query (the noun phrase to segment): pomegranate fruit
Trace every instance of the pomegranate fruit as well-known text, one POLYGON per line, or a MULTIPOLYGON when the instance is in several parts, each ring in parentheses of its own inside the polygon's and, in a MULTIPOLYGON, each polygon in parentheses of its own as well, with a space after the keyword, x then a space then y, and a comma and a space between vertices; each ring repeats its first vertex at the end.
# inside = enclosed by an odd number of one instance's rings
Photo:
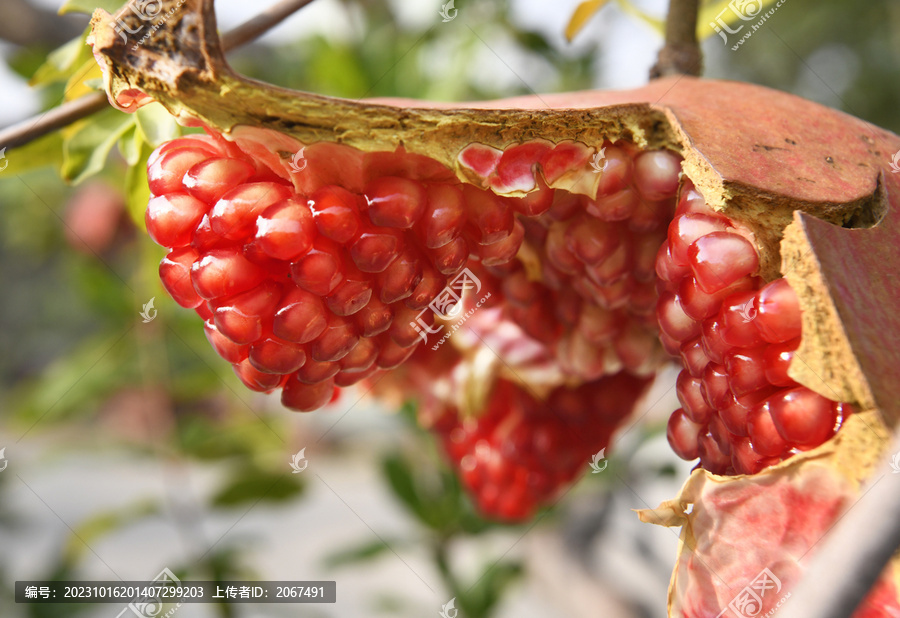
MULTIPOLYGON (((127 112, 155 99, 183 124, 207 131, 162 145, 149 160, 148 232, 170 250, 159 268, 163 283, 176 302, 199 313, 211 344, 251 390, 281 390, 286 407, 310 411, 330 402, 339 389, 365 380, 382 395, 414 392, 421 400, 420 421, 439 436, 465 484, 485 514, 516 521, 553 500, 634 409, 649 379, 668 361, 683 365, 676 387, 681 406, 670 418, 666 434, 676 454, 700 463, 678 500, 644 516, 652 522, 684 526, 682 551, 669 597, 672 615, 715 616, 727 600, 711 571, 731 590, 749 584, 764 568, 789 585, 803 569, 795 549, 811 547, 808 532, 826 530, 858 489, 866 464, 885 448, 881 433, 900 416, 900 384, 891 373, 900 362, 900 316, 891 308, 898 291, 888 272, 900 244, 900 178, 884 172, 900 138, 834 110, 756 86, 683 77, 659 79, 638 90, 547 95, 471 104, 464 108, 402 100, 355 102, 289 91, 242 78, 230 70, 221 54, 210 2, 188 0, 136 54, 126 50, 102 10, 94 15, 92 41, 112 104, 127 112), (723 541, 718 522, 728 519, 730 539, 770 538, 748 559, 723 541), (786 512, 803 511, 804 518, 760 517, 759 499, 786 512), (790 535, 807 543, 782 543, 790 535)), ((870 602, 896 608, 896 590, 885 582, 870 602)))

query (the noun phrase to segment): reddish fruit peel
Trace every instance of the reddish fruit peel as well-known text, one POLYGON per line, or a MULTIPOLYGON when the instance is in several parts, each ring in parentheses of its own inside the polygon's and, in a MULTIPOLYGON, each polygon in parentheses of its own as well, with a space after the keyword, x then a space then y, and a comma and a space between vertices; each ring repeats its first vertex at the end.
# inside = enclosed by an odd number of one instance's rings
MULTIPOLYGON (((727 615, 764 615, 775 608, 800 580, 808 563, 815 555, 817 545, 844 510, 855 502, 862 485, 883 459, 888 433, 877 414, 869 412, 851 416, 835 438, 817 449, 795 456, 754 476, 724 477, 711 474, 701 469, 695 470, 675 499, 665 502, 657 508, 637 511, 642 521, 659 525, 682 527, 678 557, 669 588, 669 615, 688 618, 727 615), (769 590, 762 598, 762 612, 741 614, 727 608, 767 567, 780 582, 781 591, 769 590)), ((900 586, 900 563, 895 557, 854 617, 888 616, 888 608, 900 610, 896 593, 900 586)))

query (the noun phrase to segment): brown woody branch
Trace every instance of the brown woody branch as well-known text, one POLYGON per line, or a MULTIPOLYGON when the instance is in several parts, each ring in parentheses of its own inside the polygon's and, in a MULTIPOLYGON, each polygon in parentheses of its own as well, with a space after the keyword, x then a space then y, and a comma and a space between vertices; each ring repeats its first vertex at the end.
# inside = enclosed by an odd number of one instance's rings
POLYGON ((650 75, 651 79, 673 75, 685 75, 700 76, 702 69, 702 55, 696 34, 699 11, 699 0, 670 0, 665 27, 665 42, 663 48, 659 52, 656 64, 651 68, 650 75))

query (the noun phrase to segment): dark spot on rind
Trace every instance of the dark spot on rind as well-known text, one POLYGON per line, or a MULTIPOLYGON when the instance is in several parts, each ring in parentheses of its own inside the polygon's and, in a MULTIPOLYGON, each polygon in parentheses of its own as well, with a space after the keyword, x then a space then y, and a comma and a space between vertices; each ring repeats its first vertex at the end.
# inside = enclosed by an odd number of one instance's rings
POLYGON ((834 161, 832 157, 830 156, 826 156, 825 159, 826 162, 830 164, 834 164, 834 161))

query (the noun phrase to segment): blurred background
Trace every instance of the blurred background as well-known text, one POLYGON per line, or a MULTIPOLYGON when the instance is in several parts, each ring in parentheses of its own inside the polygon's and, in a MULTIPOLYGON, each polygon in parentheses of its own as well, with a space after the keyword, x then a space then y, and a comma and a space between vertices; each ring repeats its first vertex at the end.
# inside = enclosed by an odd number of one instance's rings
MULTIPOLYGON (((12 599, 15 580, 150 580, 166 567, 185 580, 337 580, 338 602, 333 605, 184 605, 174 614, 183 618, 294 616, 437 616, 452 597, 468 618, 554 616, 622 618, 665 616, 665 593, 677 546, 677 531, 639 524, 630 509, 652 507, 675 494, 691 468, 671 454, 664 436, 665 420, 675 407, 674 372, 663 373, 642 404, 643 420, 619 433, 605 473, 587 475, 552 508, 524 527, 492 524, 477 518, 429 435, 416 427, 413 400, 400 409, 385 409, 361 392, 347 394, 325 411, 301 416, 282 409, 277 398, 251 394, 211 350, 193 313, 179 308, 164 294, 155 271, 163 252, 143 232, 144 162, 154 143, 179 131, 164 117, 150 113, 136 119, 108 110, 25 146, 8 150, 0 161, 0 516, 0 616, 118 616, 122 605, 16 605, 12 599), (309 467, 294 475, 289 463, 302 448, 309 467), (145 324, 140 313, 152 297, 157 317, 145 324)), ((663 0, 611 1, 569 43, 563 34, 579 0, 457 0, 457 19, 441 22, 441 1, 317 0, 258 40, 228 54, 238 72, 287 87, 351 98, 393 96, 459 101, 535 93, 641 86, 662 42, 658 27, 667 6, 663 0)), ((836 107, 897 132, 900 127, 900 5, 895 0, 787 2, 736 51, 713 34, 703 44, 707 76, 767 84, 836 107)), ((92 7, 116 8, 116 0, 1 0, 0 22, 0 128, 95 89, 97 74, 81 70, 91 58, 81 39, 92 7)), ((226 31, 252 17, 266 4, 218 0, 219 26, 226 31)))

